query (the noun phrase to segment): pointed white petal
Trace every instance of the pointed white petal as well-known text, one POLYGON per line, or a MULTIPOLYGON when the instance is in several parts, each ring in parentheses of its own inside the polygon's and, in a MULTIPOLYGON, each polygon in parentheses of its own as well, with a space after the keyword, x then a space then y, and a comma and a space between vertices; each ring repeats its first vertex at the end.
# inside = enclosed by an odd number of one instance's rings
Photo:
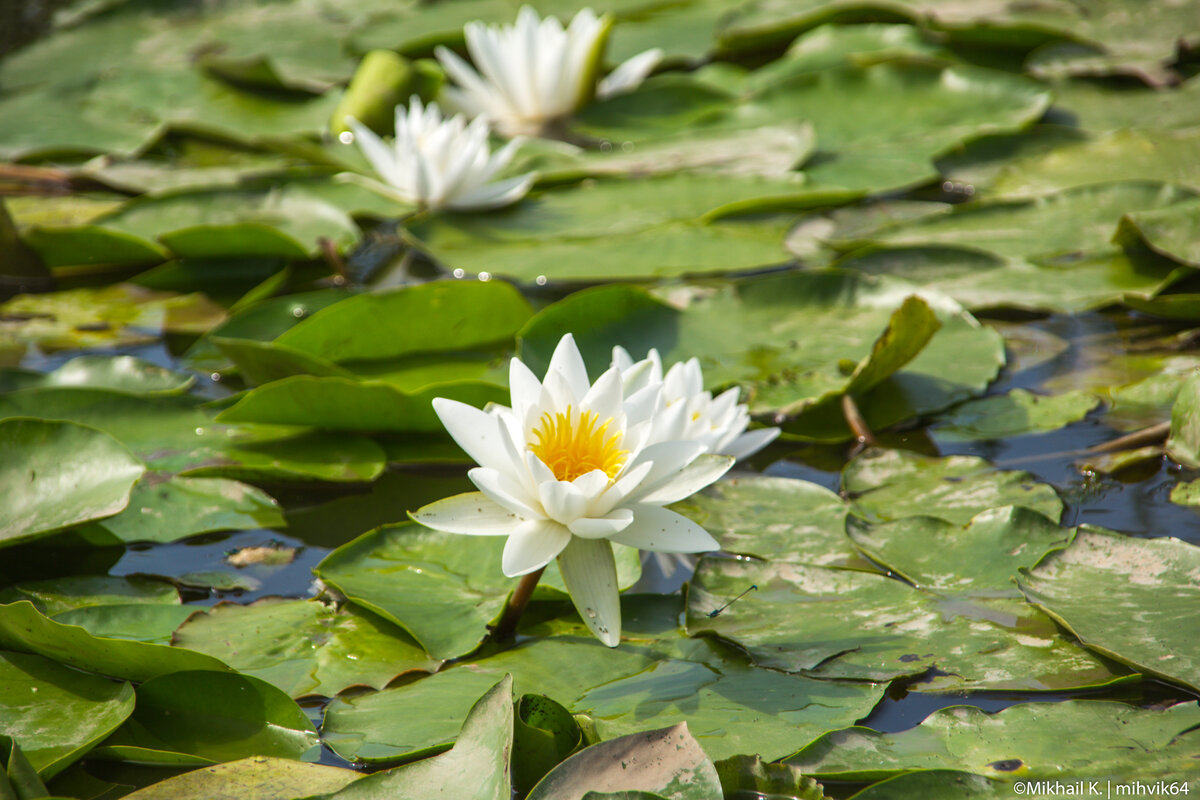
POLYGON ((724 448, 725 454, 731 456, 736 460, 740 460, 753 454, 765 447, 777 438, 780 433, 780 429, 775 427, 752 430, 742 434, 724 448))
POLYGON ((444 398, 435 398, 432 402, 435 411, 448 432, 465 452, 480 465, 501 470, 510 470, 519 465, 511 442, 499 416, 488 413, 458 401, 444 398))
POLYGON ((482 493, 472 492, 449 497, 424 506, 409 516, 417 522, 430 528, 451 533, 473 535, 509 535, 526 521, 492 501, 482 493))
POLYGON ((613 347, 611 365, 620 369, 623 373, 635 365, 631 356, 625 348, 619 345, 613 347))
POLYGON ((581 409, 592 411, 597 415, 599 424, 603 424, 608 420, 623 418, 623 390, 620 370, 614 367, 609 369, 597 379, 584 396, 581 402, 581 409))
POLYGON ((354 133, 355 142, 376 172, 385 182, 394 186, 399 186, 399 176, 396 166, 396 160, 392 152, 374 132, 353 118, 347 118, 346 122, 354 133))
POLYGON ((530 173, 525 175, 491 184, 458 197, 450 203, 448 207, 463 210, 485 210, 502 207, 512 204, 528 193, 536 178, 536 173, 530 173))
POLYGON ((479 467, 468 471, 468 477, 480 491, 497 504, 526 519, 540 519, 546 516, 540 507, 540 501, 526 495, 525 488, 512 477, 497 470, 484 467, 479 467))
POLYGON ((529 368, 520 359, 513 357, 510 362, 509 380, 512 408, 516 417, 523 422, 530 407, 537 403, 541 390, 541 383, 529 368))
POLYGON ((596 469, 577 477, 572 483, 582 494, 590 500, 599 496, 610 485, 610 480, 608 476, 604 471, 596 469))
POLYGON ((646 550, 665 552, 693 553, 713 551, 720 548, 719 543, 703 528, 681 515, 658 506, 646 505, 637 505, 632 508, 634 519, 629 526, 609 537, 612 541, 646 550))
POLYGON ((547 375, 547 382, 552 373, 560 374, 565 379, 570 390, 576 399, 582 399, 587 393, 590 387, 586 368, 581 354, 575 342, 572 334, 567 333, 560 340, 552 356, 547 375))
POLYGON ((569 544, 558 557, 558 563, 564 582, 574 604, 584 622, 596 637, 609 647, 618 646, 620 639, 621 617, 615 562, 611 546, 608 541, 601 539, 585 539, 573 536, 569 544))
POLYGON ((730 456, 701 455, 669 479, 658 486, 652 491, 639 496, 638 502, 658 505, 666 505, 686 498, 717 480, 731 468, 735 460, 730 456))
POLYGON ((572 539, 571 534, 561 525, 549 520, 532 520, 524 523, 508 537, 502 556, 502 570, 507 577, 515 577, 532 572, 543 567, 560 554, 572 539))
POLYGON ((597 85, 596 95, 601 99, 628 92, 640 85, 650 73, 661 61, 664 54, 661 49, 655 48, 643 52, 628 59, 616 68, 597 85))

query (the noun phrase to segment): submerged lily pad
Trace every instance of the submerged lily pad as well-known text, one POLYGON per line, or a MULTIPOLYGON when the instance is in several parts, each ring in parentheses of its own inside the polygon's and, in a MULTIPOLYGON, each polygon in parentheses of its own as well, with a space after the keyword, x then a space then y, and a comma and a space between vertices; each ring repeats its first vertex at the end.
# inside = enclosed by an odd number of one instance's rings
POLYGON ((144 472, 144 465, 114 438, 99 430, 68 422, 16 417, 0 420, 0 448, 6 456, 0 466, 0 494, 5 498, 0 513, 0 540, 7 544, 29 539, 82 523, 111 516, 125 508, 129 501, 131 488, 144 472))
POLYGON ((205 532, 251 528, 282 528, 286 524, 277 503, 262 490, 240 482, 221 478, 192 478, 177 476, 164 480, 143 480, 132 491, 128 510, 101 522, 104 528, 125 542, 151 541, 168 542, 205 532))
POLYGON ((132 800, 174 800, 181 797, 204 797, 210 800, 239 800, 251 796, 259 800, 288 800, 315 792, 334 792, 363 776, 358 771, 316 764, 299 762, 291 759, 255 756, 250 758, 227 762, 194 770, 140 789, 126 796, 132 800))
POLYGON ((1145 540, 1087 528, 1081 530, 1072 546, 1050 556, 1018 580, 1029 602, 1044 610, 1077 636, 1085 646, 1143 672, 1200 690, 1200 653, 1196 652, 1200 636, 1200 625, 1195 616, 1182 612, 1200 597, 1200 548, 1174 539, 1145 540))
POLYGON ((903 450, 871 449, 852 460, 843 470, 842 487, 851 497, 853 511, 871 521, 895 520, 913 516, 932 516, 964 526, 977 514, 991 508, 1009 505, 1029 508, 1055 521, 1060 519, 1064 506, 1052 486, 1038 482, 1027 472, 998 470, 983 459, 970 456, 931 457, 903 450))
POLYGON ((1055 430, 1081 420, 1101 403, 1099 398, 1087 392, 1070 392, 1058 395, 1041 396, 1019 388, 1005 394, 969 401, 943 416, 933 430, 938 437, 953 441, 966 440, 987 440, 1026 435, 1055 430))

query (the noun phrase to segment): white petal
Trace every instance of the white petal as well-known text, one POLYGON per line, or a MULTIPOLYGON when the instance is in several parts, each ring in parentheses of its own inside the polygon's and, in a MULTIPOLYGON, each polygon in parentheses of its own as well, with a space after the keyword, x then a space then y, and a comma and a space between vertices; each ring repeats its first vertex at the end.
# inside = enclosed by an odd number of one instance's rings
POLYGON ((652 462, 652 467, 638 487, 629 492, 629 498, 638 499, 654 491, 671 479, 684 467, 700 455, 703 449, 699 443, 688 441, 669 441, 652 444, 644 448, 637 456, 636 462, 652 462))
POLYGON ((664 54, 661 49, 655 48, 643 52, 630 58, 617 67, 605 78, 598 83, 596 93, 598 98, 605 98, 631 91, 643 82, 650 73, 661 61, 664 54))
POLYGON ((512 477, 497 470, 480 467, 468 471, 468 477, 482 492, 496 503, 526 519, 540 519, 546 516, 539 507, 540 503, 533 498, 527 497, 523 487, 512 477))
POLYGON ((565 584, 575 606, 584 622, 596 637, 609 647, 618 646, 620 639, 621 615, 615 561, 610 543, 602 539, 585 539, 573 536, 569 544, 558 557, 558 564, 565 584))
POLYGON ((639 497, 639 502, 660 505, 670 504, 686 498, 709 485, 725 474, 734 465, 735 459, 729 456, 701 455, 669 479, 650 492, 639 497))
POLYGON ((536 173, 529 173, 525 175, 490 184, 457 197, 449 203, 448 207, 460 210, 485 210, 503 207, 514 203, 528 193, 536 179, 536 173))
POLYGON ((557 373, 562 375, 576 399, 582 399, 588 392, 590 385, 585 364, 572 334, 567 333, 560 340, 552 356, 547 375, 547 381, 551 373, 557 373))
POLYGON ((628 527, 634 520, 633 512, 626 508, 617 508, 604 517, 582 517, 575 520, 567 526, 570 532, 580 537, 590 539, 609 538, 628 527))
POLYGON ((570 533, 562 526, 550 520, 536 520, 526 522, 510 535, 505 545, 502 557, 502 569, 505 575, 514 577, 532 572, 543 567, 551 560, 559 555, 572 539, 570 533))
POLYGON ((614 367, 609 369, 597 379, 584 396, 581 405, 581 410, 593 411, 597 415, 599 424, 603 424, 608 420, 623 417, 623 397, 621 371, 614 367))
POLYGON ((519 463, 510 440, 499 416, 491 414, 458 401, 444 398, 435 398, 431 404, 447 431, 463 450, 480 465, 501 470, 510 470, 519 463))
POLYGON ((536 405, 541 391, 541 383, 529 368, 519 359, 514 357, 510 362, 509 379, 511 403, 515 415, 523 424, 527 422, 526 416, 530 407, 536 405))
POLYGON ((428 504, 410 515, 417 522, 430 528, 451 533, 474 535, 508 535, 525 522, 522 518, 492 501, 482 493, 472 492, 457 495, 428 504))
POLYGON ((623 347, 618 345, 613 347, 611 364, 624 372, 634 366, 634 362, 627 350, 623 347))
POLYGON ((584 496, 590 499, 598 497, 610 484, 610 480, 607 474, 603 470, 595 469, 576 478, 572 483, 584 496))
POLYGON ((399 187, 400 178, 396 166, 396 160, 392 152, 374 132, 353 118, 347 118, 346 122, 353 131, 356 143, 378 175, 388 184, 399 187))
POLYGON ((741 435, 730 444, 724 448, 725 454, 731 456, 736 460, 740 460, 759 451, 775 440, 780 433, 780 429, 776 427, 771 427, 749 431, 741 435))
POLYGON ((720 548, 719 543, 703 528, 681 515, 658 506, 646 505, 633 506, 633 522, 623 530, 609 537, 612 541, 646 550, 665 552, 692 553, 712 551, 720 548))
POLYGON ((569 482, 556 480, 539 484, 538 491, 542 506, 547 516, 564 525, 568 525, 583 514, 587 506, 587 499, 577 486, 569 482))

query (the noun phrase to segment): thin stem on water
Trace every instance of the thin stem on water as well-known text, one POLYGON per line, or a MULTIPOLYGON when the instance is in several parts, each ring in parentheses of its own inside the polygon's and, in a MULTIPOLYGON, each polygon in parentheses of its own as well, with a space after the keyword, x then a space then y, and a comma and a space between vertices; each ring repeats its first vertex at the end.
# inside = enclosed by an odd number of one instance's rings
POLYGON ((517 587, 513 592, 505 608, 500 620, 493 630, 493 638, 499 640, 510 639, 514 634, 518 623, 545 568, 523 575, 517 587))

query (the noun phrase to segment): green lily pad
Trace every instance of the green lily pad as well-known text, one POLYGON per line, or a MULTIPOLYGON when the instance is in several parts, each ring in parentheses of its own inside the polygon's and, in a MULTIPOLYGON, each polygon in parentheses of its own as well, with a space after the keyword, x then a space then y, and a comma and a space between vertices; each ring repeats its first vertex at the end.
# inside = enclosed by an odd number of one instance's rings
POLYGON ((346 434, 298 433, 291 427, 217 424, 202 407, 202 400, 191 396, 169 397, 140 397, 106 390, 50 388, 24 390, 0 396, 0 418, 40 414, 90 425, 108 433, 144 459, 152 469, 169 473, 188 471, 192 477, 213 475, 248 479, 354 481, 368 481, 378 476, 384 467, 384 452, 371 440, 346 434))
POLYGON ((859 561, 846 535, 847 504, 835 493, 806 481, 768 477, 743 477, 723 480, 672 506, 673 510, 693 520, 720 541, 722 551, 826 566, 849 566, 859 561))
POLYGON ((267 598, 246 606, 226 602, 193 617, 175 633, 172 643, 219 658, 242 673, 268 681, 293 697, 316 695, 334 696, 349 686, 364 685, 380 689, 398 675, 418 671, 432 671, 440 665, 408 637, 373 614, 350 605, 335 611, 316 601, 267 598))
MULTIPOLYGON (((505 538, 488 536, 468 538, 436 532, 411 523, 378 528, 333 551, 315 570, 319 577, 357 603, 406 629, 435 659, 455 658, 473 650, 485 637, 488 625, 499 615, 509 592, 516 584, 501 571, 501 557, 505 538)), ((619 587, 630 587, 641 575, 636 549, 616 546, 619 587)), ((550 564, 539 585, 566 594, 556 564, 550 564)))
POLYGON ((353 296, 322 309, 280 334, 274 343, 334 362, 389 359, 423 353, 478 348, 509 341, 532 314, 529 304, 510 284, 502 282, 475 282, 439 281, 395 290, 353 296))
POLYGON ((1142 244, 1155 252, 1191 267, 1200 267, 1200 247, 1196 243, 1200 230, 1196 220, 1200 211, 1200 198, 1164 208, 1141 211, 1133 211, 1122 218, 1116 237, 1117 242, 1128 245, 1142 244))
POLYGON ((798 800, 824 800, 825 796, 822 785, 804 775, 799 769, 787 764, 763 761, 759 756, 740 755, 719 761, 715 764, 725 796, 735 796, 739 793, 754 792, 766 795, 779 794, 798 800))
POLYGON ((0 651, 0 733, 21 742, 24 755, 43 778, 51 777, 82 756, 129 717, 134 707, 134 692, 130 685, 82 673, 37 655, 0 651))
POLYGON ((1194 703, 1181 703, 1166 709, 1142 709, 1120 703, 1077 699, 1056 703, 1029 703, 1016 705, 991 715, 969 706, 955 706, 936 711, 915 729, 884 735, 865 728, 853 728, 826 735, 787 760, 818 779, 875 780, 911 770, 956 769, 1011 783, 1014 779, 1127 778, 1130 772, 1129 749, 1138 753, 1137 765, 1162 776, 1194 774, 1195 726, 1200 720, 1200 711, 1194 703), (1076 743, 1073 752, 1064 756, 1060 746, 1065 739, 1076 743))
POLYGON ((240 800, 252 796, 257 800, 288 800, 313 793, 334 792, 363 776, 357 771, 317 764, 299 762, 288 758, 253 757, 204 767, 145 787, 125 796, 134 800, 176 800, 182 797, 204 797, 210 800, 240 800))
POLYGON ((955 770, 936 770, 932 769, 900 774, 873 784, 853 796, 857 800, 902 800, 912 797, 921 797, 930 800, 959 800, 963 798, 997 798, 1011 796, 1013 791, 1011 787, 983 776, 955 770))
POLYGON ((478 407, 494 402, 504 403, 509 393, 501 387, 480 381, 461 381, 432 385, 408 394, 383 381, 359 381, 336 377, 323 378, 301 375, 282 379, 253 389, 216 416, 218 422, 239 422, 307 426, 329 430, 376 432, 398 432, 437 433, 444 429, 433 409, 432 400, 437 397, 453 399, 478 407))
POLYGON ((86 522, 112 516, 127 506, 132 486, 143 474, 145 466, 120 443, 104 432, 74 423, 25 418, 11 418, 0 421, 0 447, 7 455, 0 469, 0 492, 6 499, 0 514, 0 540, 8 545, 86 522))
POLYGON ((900 581, 877 574, 823 568, 780 561, 761 564, 703 557, 688 592, 687 630, 691 634, 717 634, 745 649, 757 665, 829 678, 883 680, 937 670, 928 680, 909 689, 925 692, 958 691, 969 689, 1039 691, 1104 685, 1119 679, 1100 659, 1062 638, 1051 620, 1021 602, 1010 600, 956 600, 923 593, 900 581), (752 585, 759 587, 723 614, 713 617, 708 612, 752 585), (798 612, 808 604, 821 608, 821 614, 798 612))
POLYGON ((1058 429, 1081 420, 1101 403, 1099 398, 1090 393, 1079 391, 1047 396, 1035 394, 1019 388, 1005 394, 969 401, 942 416, 934 431, 938 437, 951 441, 968 440, 987 440, 1034 434, 1058 429))
POLYGON ((253 755, 311 761, 316 759, 319 749, 317 733, 305 713, 288 696, 265 681, 237 673, 196 670, 167 673, 147 680, 137 688, 137 707, 127 722, 104 742, 97 755, 123 757, 136 762, 169 763, 178 755, 180 763, 212 763, 235 760, 253 755))
POLYGON ((1200 593, 1200 548, 1174 539, 1147 540, 1086 528, 1080 531, 1071 547, 1051 555, 1017 581, 1026 598, 1069 629, 1089 648, 1141 671, 1197 689, 1200 685, 1196 647, 1198 625, 1194 617, 1179 612, 1200 593))
POLYGON ((163 645, 171 644, 174 631, 198 610, 193 606, 140 603, 123 603, 81 607, 56 614, 54 620, 64 625, 82 627, 95 637, 108 639, 125 639, 163 645))
POLYGON ((7 603, 28 600, 44 615, 54 617, 71 610, 93 606, 141 604, 156 604, 177 605, 181 602, 178 590, 170 582, 145 576, 114 576, 93 574, 70 576, 48 580, 17 583, 0 590, 0 602, 7 603))
POLYGON ((980 512, 966 526, 932 517, 915 516, 877 525, 851 525, 850 538, 871 558, 920 588, 948 596, 981 597, 1021 597, 1011 579, 1020 569, 1033 566, 1047 554, 1062 549, 1070 543, 1073 532, 1035 511, 1015 506, 1004 506, 980 512))
POLYGON ((517 703, 515 711, 512 766, 514 791, 525 795, 555 766, 584 745, 583 734, 579 724, 565 707, 544 695, 525 694, 517 703))
POLYGON ((1171 408, 1171 423, 1170 434, 1166 444, 1166 452, 1172 459, 1187 466, 1200 467, 1200 374, 1192 374, 1183 381, 1171 408))
POLYGON ((666 303, 645 291, 624 285, 581 291, 539 312, 521 332, 518 354, 537 371, 548 365, 550 353, 562 334, 572 331, 594 375, 608 364, 612 345, 621 344, 637 356, 656 346, 666 363, 697 356, 712 388, 736 382, 746 388, 752 412, 805 412, 785 429, 802 436, 835 441, 852 438, 835 400, 844 392, 853 392, 869 424, 880 429, 911 415, 936 410, 980 391, 996 372, 1002 357, 997 334, 979 328, 975 321, 948 299, 927 292, 921 300, 903 301, 910 292, 906 283, 835 271, 774 274, 713 285, 700 284, 659 290, 666 303), (812 330, 838 329, 839 337, 814 337, 812 330), (936 321, 941 329, 927 339, 936 321))
POLYGON ((147 680, 154 677, 183 670, 204 670, 229 671, 229 667, 213 657, 185 649, 124 639, 96 636, 80 627, 58 623, 42 615, 27 600, 0 606, 0 648, 43 655, 78 669, 135 681, 147 680))
POLYGON ((651 793, 673 800, 718 800, 723 797, 720 781, 715 767, 683 722, 668 728, 632 734, 596 744, 576 754, 551 771, 530 793, 530 800, 549 800, 553 798, 581 798, 593 791, 602 792, 634 791, 651 793))
POLYGON ((969 456, 930 457, 902 450, 866 450, 843 469, 842 488, 850 495, 852 511, 872 522, 895 520, 916 516, 932 516, 964 526, 977 514, 991 508, 1009 505, 1029 508, 1055 521, 1061 517, 1064 506, 1051 485, 1036 482, 1028 472, 997 470, 983 459, 969 456))
POLYGON ((129 507, 121 513, 102 522, 104 528, 125 542, 153 541, 167 542, 202 533, 224 530, 285 527, 285 521, 277 503, 261 489, 236 481, 220 478, 198 478, 175 476, 164 481, 144 480, 136 486, 130 496, 129 507))
POLYGON ((6 792, 6 796, 21 800, 34 800, 49 796, 47 789, 33 766, 25 756, 13 737, 3 736, 0 740, 0 762, 4 762, 4 771, 0 773, 0 791, 6 792))
POLYGON ((481 800, 509 800, 512 794, 510 758, 513 744, 513 680, 506 676, 484 694, 470 709, 453 747, 447 753, 367 777, 328 797, 341 797, 347 800, 392 800, 469 797, 481 800))

